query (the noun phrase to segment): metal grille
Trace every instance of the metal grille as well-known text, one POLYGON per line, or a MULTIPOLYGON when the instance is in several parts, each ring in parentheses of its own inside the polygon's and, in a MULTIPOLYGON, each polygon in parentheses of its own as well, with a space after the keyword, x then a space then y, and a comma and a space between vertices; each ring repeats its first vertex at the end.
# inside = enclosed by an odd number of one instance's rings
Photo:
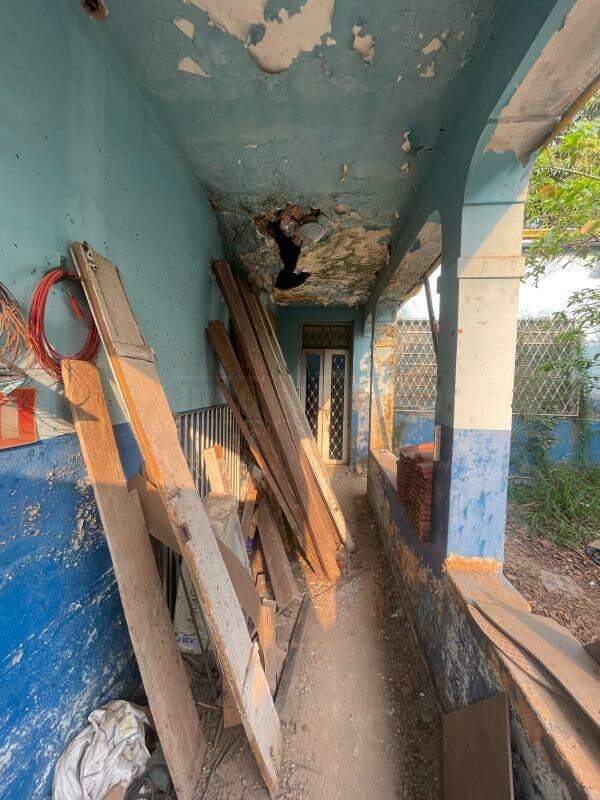
POLYGON ((344 455, 344 423, 346 358, 345 354, 334 354, 331 359, 331 395, 329 441, 329 459, 341 461, 344 455))
POLYGON ((209 493, 210 489, 204 468, 203 450, 218 444, 223 447, 228 475, 231 483, 233 493, 241 500, 243 471, 242 466, 242 449, 241 432, 227 404, 222 404, 175 415, 175 421, 178 429, 181 446, 201 497, 209 493))
POLYGON ((318 423, 320 399, 320 384, 321 362, 321 355, 314 353, 308 353, 306 356, 306 364, 305 369, 306 373, 305 398, 305 412, 312 434, 316 440, 318 437, 318 423))
POLYGON ((539 414, 564 417, 576 417, 579 413, 580 382, 570 366, 577 354, 578 343, 566 336, 573 328, 568 321, 561 321, 550 318, 537 318, 518 321, 517 346, 513 403, 513 414, 539 414), (558 368, 548 369, 549 364, 558 364, 558 368))
POLYGON ((396 328, 396 377, 395 406, 396 410, 435 412, 437 368, 430 327, 428 320, 398 320, 396 328))
MULTIPOLYGON (((551 416, 570 417, 579 416, 579 406, 580 384, 569 370, 561 367, 551 370, 545 368, 549 363, 568 364, 576 355, 577 343, 565 336, 572 328, 570 323, 549 317, 519 320, 517 330, 517 343, 513 405, 513 414, 539 414, 551 416)), ((428 320, 398 320, 396 334, 396 366, 395 409, 401 411, 435 412, 437 368, 428 320)))
POLYGON ((306 323, 302 325, 302 348, 311 349, 351 349, 353 338, 353 328, 352 323, 306 323))

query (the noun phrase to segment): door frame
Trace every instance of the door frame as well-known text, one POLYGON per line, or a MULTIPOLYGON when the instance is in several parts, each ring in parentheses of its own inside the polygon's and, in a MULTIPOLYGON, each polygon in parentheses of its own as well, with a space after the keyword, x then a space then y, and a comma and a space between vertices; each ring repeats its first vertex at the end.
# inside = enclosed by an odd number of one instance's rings
POLYGON ((301 348, 299 363, 299 392, 303 413, 305 413, 306 361, 304 356, 311 353, 320 355, 319 408, 317 423, 318 427, 317 446, 324 464, 347 464, 349 460, 350 442, 351 379, 352 361, 352 350, 340 348, 301 348), (342 459, 329 459, 329 438, 331 387, 331 364, 333 355, 344 355, 346 359, 344 394, 343 429, 343 448, 342 459))

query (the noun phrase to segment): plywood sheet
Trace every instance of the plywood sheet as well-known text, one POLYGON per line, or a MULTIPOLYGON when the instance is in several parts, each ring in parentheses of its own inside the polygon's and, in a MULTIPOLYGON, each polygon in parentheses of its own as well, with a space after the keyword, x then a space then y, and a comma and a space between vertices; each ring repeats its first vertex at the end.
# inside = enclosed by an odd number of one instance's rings
POLYGON ((443 716, 443 800, 510 800, 514 797, 513 788, 508 705, 506 694, 499 694, 443 716))

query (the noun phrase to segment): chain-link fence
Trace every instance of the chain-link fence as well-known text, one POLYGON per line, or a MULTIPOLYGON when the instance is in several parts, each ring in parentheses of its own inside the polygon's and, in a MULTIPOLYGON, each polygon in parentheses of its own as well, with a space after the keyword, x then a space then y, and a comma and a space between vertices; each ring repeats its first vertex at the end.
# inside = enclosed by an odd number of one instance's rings
MULTIPOLYGON (((580 381, 570 366, 577 356, 579 345, 576 339, 567 335, 573 330, 569 322, 550 317, 519 320, 518 324, 513 409, 514 414, 538 414, 562 417, 575 417, 579 416, 580 381)), ((435 412, 437 367, 428 319, 398 320, 396 328, 396 369, 395 410, 409 412, 435 412)))

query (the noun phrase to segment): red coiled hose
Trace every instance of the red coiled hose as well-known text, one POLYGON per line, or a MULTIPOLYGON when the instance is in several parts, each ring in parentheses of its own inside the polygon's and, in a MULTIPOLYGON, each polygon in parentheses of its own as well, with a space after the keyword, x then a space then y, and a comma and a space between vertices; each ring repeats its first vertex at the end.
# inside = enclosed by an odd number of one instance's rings
MULTIPOLYGON (((92 314, 88 315, 88 334, 83 348, 77 353, 65 357, 55 349, 47 337, 45 329, 45 313, 47 298, 53 285, 65 280, 81 283, 78 275, 61 268, 57 268, 47 272, 36 289, 32 298, 29 315, 29 334, 32 348, 42 368, 51 376, 61 381, 61 361, 65 358, 88 361, 94 360, 97 354, 99 345, 99 336, 92 314)), ((70 302, 76 316, 80 318, 83 316, 75 299, 69 292, 70 302)))

